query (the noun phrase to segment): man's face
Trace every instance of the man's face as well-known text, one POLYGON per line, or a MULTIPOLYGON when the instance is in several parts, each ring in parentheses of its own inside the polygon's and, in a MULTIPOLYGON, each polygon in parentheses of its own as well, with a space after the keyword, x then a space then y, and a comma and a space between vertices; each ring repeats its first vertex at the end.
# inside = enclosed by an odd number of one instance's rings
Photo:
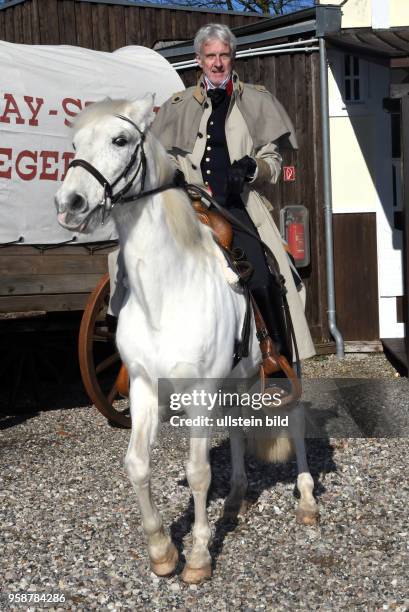
POLYGON ((209 80, 216 86, 220 85, 230 74, 232 69, 232 56, 230 46, 219 39, 210 39, 202 45, 201 54, 196 56, 196 59, 200 67, 209 80))

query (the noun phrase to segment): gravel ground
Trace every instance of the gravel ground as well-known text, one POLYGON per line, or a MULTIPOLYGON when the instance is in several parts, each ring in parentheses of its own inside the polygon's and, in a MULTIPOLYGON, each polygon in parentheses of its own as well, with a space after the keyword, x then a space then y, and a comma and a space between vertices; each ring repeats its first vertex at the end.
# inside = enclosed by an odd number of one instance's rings
MULTIPOLYGON (((409 486, 407 478, 409 442, 407 438, 336 438, 309 440, 308 453, 322 519, 318 527, 302 527, 295 522, 295 465, 266 466, 248 458, 250 508, 245 518, 235 522, 221 520, 222 505, 228 490, 230 464, 228 444, 222 434, 213 441, 211 457, 213 473, 208 509, 213 532, 211 551, 214 564, 213 580, 200 586, 185 586, 180 579, 181 563, 175 576, 161 580, 150 572, 136 501, 123 469, 123 460, 130 432, 111 428, 95 408, 84 405, 75 408, 50 410, 3 421, 0 443, 1 549, 0 568, 2 595, 0 610, 20 609, 7 603, 5 593, 63 594, 66 601, 53 609, 90 610, 304 610, 409 610, 408 567, 409 563, 408 516, 409 486)), ((191 543, 192 505, 183 467, 188 441, 167 423, 162 425, 161 437, 153 452, 153 490, 164 519, 181 551, 191 543)), ((332 357, 316 358, 304 366, 305 377, 362 376, 395 379, 395 372, 381 355, 349 355, 342 364, 332 357)), ((402 398, 409 396, 407 379, 397 381, 402 398)), ((46 604, 24 604, 24 609, 44 609, 46 604)))
POLYGON ((304 362, 303 363, 302 371, 305 378, 321 378, 325 377, 340 378, 346 378, 394 379, 400 377, 397 372, 385 357, 383 353, 347 353, 343 359, 338 359, 335 355, 317 356, 304 362))

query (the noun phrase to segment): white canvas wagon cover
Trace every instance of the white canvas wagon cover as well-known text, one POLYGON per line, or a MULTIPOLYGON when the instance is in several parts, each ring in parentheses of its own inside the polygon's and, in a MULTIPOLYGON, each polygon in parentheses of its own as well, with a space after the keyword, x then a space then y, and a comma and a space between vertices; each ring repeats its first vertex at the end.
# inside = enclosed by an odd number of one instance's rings
POLYGON ((155 104, 159 106, 172 94, 184 88, 182 81, 176 72, 164 58, 153 50, 138 46, 124 47, 112 53, 100 52, 72 46, 49 46, 14 44, 0 41, 0 245, 21 240, 26 244, 57 244, 74 238, 79 242, 109 240, 116 237, 113 224, 108 223, 90 236, 81 236, 63 229, 57 223, 54 196, 61 183, 73 154, 70 131, 70 121, 88 103, 107 98, 136 98, 151 92, 156 94, 155 104))

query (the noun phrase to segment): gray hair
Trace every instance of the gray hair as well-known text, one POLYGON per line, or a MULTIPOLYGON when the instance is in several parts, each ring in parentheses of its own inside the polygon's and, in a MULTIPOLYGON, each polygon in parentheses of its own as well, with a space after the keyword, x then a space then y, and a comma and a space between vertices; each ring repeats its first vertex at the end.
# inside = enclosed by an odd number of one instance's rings
POLYGON ((223 24, 211 23, 200 28, 197 33, 194 40, 194 48, 195 54, 200 56, 202 52, 202 46, 209 40, 214 39, 218 39, 229 45, 232 53, 232 57, 235 57, 236 45, 236 38, 230 29, 230 28, 223 24))

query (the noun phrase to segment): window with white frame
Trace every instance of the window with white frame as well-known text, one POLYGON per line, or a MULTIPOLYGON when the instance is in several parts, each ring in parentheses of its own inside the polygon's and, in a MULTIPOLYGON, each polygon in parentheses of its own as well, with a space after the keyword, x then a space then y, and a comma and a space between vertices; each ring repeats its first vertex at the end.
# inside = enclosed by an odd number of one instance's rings
POLYGON ((346 102, 354 102, 362 100, 362 91, 360 59, 356 56, 347 54, 344 57, 344 98, 346 102))

